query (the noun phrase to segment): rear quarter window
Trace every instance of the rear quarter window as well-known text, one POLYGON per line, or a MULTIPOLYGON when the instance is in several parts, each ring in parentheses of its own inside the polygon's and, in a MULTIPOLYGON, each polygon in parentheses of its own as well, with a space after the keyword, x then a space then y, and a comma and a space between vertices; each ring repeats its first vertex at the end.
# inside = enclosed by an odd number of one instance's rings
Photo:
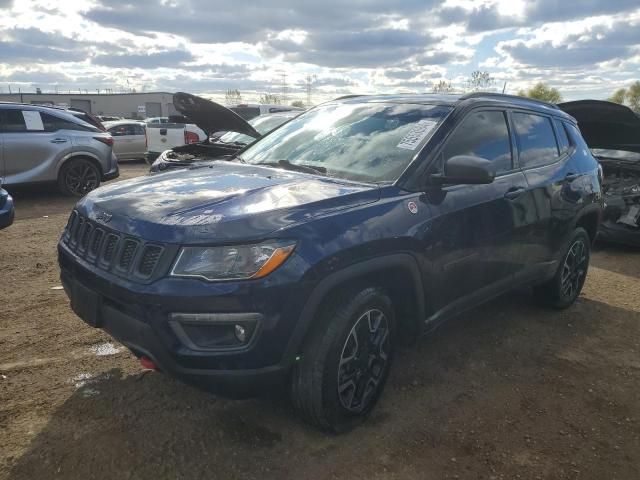
POLYGON ((523 168, 529 168, 546 165, 555 162, 559 155, 558 147, 550 118, 540 115, 517 112, 513 112, 513 121, 518 142, 520 166, 523 168))
POLYGON ((556 119, 554 121, 556 129, 559 150, 561 155, 565 153, 570 149, 571 143, 568 137, 567 131, 566 131, 564 123, 561 121, 556 119))

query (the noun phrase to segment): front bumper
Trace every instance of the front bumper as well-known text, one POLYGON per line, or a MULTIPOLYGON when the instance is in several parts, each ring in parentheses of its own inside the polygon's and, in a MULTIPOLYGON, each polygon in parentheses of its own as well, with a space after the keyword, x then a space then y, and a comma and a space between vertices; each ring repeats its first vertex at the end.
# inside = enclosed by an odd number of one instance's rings
POLYGON ((61 271, 61 281, 76 313, 86 322, 103 329, 131 350, 135 355, 149 357, 162 371, 187 383, 233 398, 248 397, 283 383, 296 357, 288 353, 289 341, 304 305, 304 282, 281 281, 268 277, 260 281, 216 284, 190 279, 163 278, 150 284, 135 283, 96 269, 82 259, 75 258, 63 243, 58 246, 61 271), (171 312, 208 313, 227 313, 260 312, 260 325, 245 348, 209 350, 198 349, 177 334, 170 324, 171 312))
POLYGON ((119 167, 117 163, 113 166, 111 170, 103 174, 103 181, 106 181, 114 179, 119 177, 119 167))

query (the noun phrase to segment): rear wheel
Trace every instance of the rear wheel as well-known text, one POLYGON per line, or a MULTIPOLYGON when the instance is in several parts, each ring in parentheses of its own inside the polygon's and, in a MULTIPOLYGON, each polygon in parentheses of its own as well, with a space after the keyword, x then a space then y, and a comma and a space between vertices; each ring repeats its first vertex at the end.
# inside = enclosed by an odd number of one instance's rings
POLYGON ((534 294, 537 301, 542 304, 557 308, 566 308, 572 305, 580 294, 585 281, 589 265, 591 240, 584 228, 577 228, 562 259, 555 276, 549 281, 534 288, 534 294))
POLYGON ((336 433, 344 432, 361 423, 372 410, 381 394, 389 372, 393 353, 394 315, 390 299, 380 288, 367 288, 349 296, 344 296, 317 318, 317 326, 306 343, 303 355, 293 372, 291 383, 292 403, 304 420, 322 429, 336 433))
POLYGON ((101 177, 99 169, 89 160, 84 158, 75 158, 66 162, 61 168, 58 179, 58 187, 61 192, 66 195, 78 197, 82 197, 92 190, 99 186, 101 177))

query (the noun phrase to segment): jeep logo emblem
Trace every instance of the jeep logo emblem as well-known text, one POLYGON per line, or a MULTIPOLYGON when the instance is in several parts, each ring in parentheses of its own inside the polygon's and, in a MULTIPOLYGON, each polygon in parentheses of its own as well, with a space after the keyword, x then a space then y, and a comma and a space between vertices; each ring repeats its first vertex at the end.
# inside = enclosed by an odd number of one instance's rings
POLYGON ((96 216, 96 220, 103 221, 101 222, 108 223, 112 218, 112 214, 109 214, 105 212, 99 212, 96 216))

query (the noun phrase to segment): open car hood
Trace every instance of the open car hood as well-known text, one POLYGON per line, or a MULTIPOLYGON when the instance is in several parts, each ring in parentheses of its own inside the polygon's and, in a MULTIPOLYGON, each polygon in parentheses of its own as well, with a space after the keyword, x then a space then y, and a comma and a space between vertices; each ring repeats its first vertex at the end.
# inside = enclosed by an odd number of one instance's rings
POLYGON ((182 92, 178 92, 173 95, 173 102, 176 109, 183 115, 188 118, 200 128, 204 130, 208 135, 218 131, 232 131, 248 135, 255 138, 259 138, 261 136, 248 122, 231 110, 221 105, 206 99, 190 94, 182 92))
POLYGON ((640 117, 629 108, 623 105, 605 101, 589 100, 582 100, 562 103, 557 106, 577 120, 584 139, 591 149, 619 150, 640 153, 640 117))

